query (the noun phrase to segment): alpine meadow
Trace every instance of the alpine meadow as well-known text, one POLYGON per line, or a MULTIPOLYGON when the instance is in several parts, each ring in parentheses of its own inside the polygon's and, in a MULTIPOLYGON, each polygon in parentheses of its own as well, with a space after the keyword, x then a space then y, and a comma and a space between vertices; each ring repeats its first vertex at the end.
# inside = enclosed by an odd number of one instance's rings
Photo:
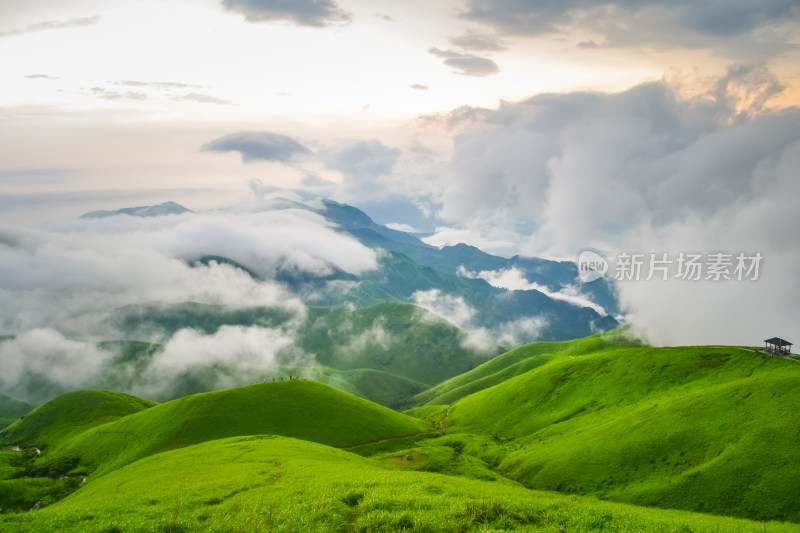
POLYGON ((40 0, 0 3, 0 513, 0 533, 496 532, 800 533, 800 313, 800 77, 800 4, 795 0, 745 2, 474 0, 195 0, 40 0))

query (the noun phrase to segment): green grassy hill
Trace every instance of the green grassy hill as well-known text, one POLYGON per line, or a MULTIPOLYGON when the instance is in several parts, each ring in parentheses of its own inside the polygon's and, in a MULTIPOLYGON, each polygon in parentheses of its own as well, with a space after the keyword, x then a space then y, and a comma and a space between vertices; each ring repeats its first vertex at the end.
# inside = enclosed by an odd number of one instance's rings
POLYGON ((20 401, 0 393, 0 430, 9 425, 28 412, 32 410, 35 406, 26 402, 20 401))
MULTIPOLYGON (((665 348, 608 346, 596 352, 581 354, 560 350, 538 368, 455 402, 443 424, 452 433, 476 433, 491 436, 506 444, 506 454, 498 461, 497 470, 529 487, 592 495, 625 502, 755 518, 800 521, 800 430, 796 422, 800 407, 800 364, 767 356, 750 349, 731 347, 699 347, 665 348)), ((584 341, 563 345, 567 349, 584 341)))
POLYGON ((31 411, 23 419, 18 420, 3 431, 3 438, 8 442, 26 447, 36 446, 43 449, 59 444, 73 436, 93 427, 105 424, 156 405, 154 402, 115 392, 87 390, 67 393, 31 411))
POLYGON ((369 369, 340 370, 325 366, 317 365, 313 366, 280 366, 268 374, 267 380, 275 379, 279 380, 283 377, 294 376, 319 382, 390 408, 397 409, 402 409, 408 406, 415 394, 427 389, 428 385, 384 371, 369 369))
POLYGON ((427 430, 427 425, 421 421, 315 382, 303 380, 291 380, 194 395, 165 403, 105 425, 93 428, 65 441, 53 454, 43 454, 39 464, 45 466, 54 463, 71 465, 80 464, 73 471, 104 473, 152 454, 217 439, 243 435, 276 434, 341 447, 420 433, 427 430))
POLYGON ((627 328, 621 328, 607 333, 596 334, 586 338, 563 342, 535 342, 526 344, 495 357, 475 368, 445 381, 415 396, 414 400, 417 405, 448 405, 459 399, 503 382, 515 376, 523 374, 556 358, 574 356, 594 352, 623 344, 640 344, 639 341, 629 336, 627 328))
POLYGON ((757 533, 765 530, 776 533, 798 531, 797 526, 775 523, 765 524, 677 511, 663 511, 551 493, 529 491, 521 487, 451 477, 433 473, 404 471, 342 451, 313 443, 279 437, 252 436, 213 441, 148 457, 90 482, 68 498, 38 512, 0 515, 0 530, 27 532, 45 532, 246 531, 396 531, 407 530, 433 532, 474 531, 591 531, 726 532, 757 533))

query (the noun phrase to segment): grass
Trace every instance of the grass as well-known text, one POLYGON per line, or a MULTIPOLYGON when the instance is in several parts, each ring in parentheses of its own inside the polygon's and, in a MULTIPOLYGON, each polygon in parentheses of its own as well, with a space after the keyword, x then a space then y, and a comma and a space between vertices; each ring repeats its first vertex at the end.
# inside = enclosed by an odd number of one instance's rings
POLYGON ((426 389, 428 385, 384 371, 369 369, 340 370, 333 368, 319 365, 313 366, 291 366, 285 365, 277 368, 269 373, 266 377, 267 381, 276 380, 290 376, 294 376, 319 382, 390 408, 401 409, 408 405, 414 395, 419 392, 426 389))
POLYGON ((31 411, 22 419, 18 420, 3 431, 3 438, 8 442, 29 447, 36 446, 43 449, 62 443, 70 438, 92 427, 105 424, 156 405, 155 403, 122 393, 92 390, 85 390, 65 394, 31 411))
POLYGON ((165 403, 105 425, 93 428, 65 441, 53 454, 43 454, 39 464, 48 467, 52 462, 74 463, 73 472, 90 472, 100 475, 155 453, 227 437, 262 434, 276 434, 339 447, 349 446, 420 433, 428 429, 426 423, 315 382, 304 380, 291 380, 194 395, 165 403))
POLYGON ((557 358, 583 355, 623 344, 639 344, 637 340, 630 337, 627 328, 621 328, 613 331, 594 335, 583 339, 561 342, 535 342, 523 345, 502 354, 469 371, 449 379, 415 396, 414 400, 417 405, 449 405, 459 399, 503 382, 511 378, 526 373, 557 358))
POLYGON ((0 417, 16 418, 25 414, 34 408, 35 406, 28 403, 13 398, 6 395, 0 394, 0 417))
MULTIPOLYGON (((525 345, 435 388, 425 403, 402 414, 310 380, 291 380, 194 395, 144 409, 98 426, 99 414, 74 416, 77 427, 60 418, 71 416, 67 405, 88 404, 97 391, 61 398, 30 413, 16 430, 48 445, 40 457, 31 452, 0 452, 0 508, 26 511, 36 503, 49 508, 29 514, 0 514, 0 531, 443 531, 800 531, 800 434, 794 422, 800 409, 800 367, 795 362, 766 356, 753 349, 721 346, 658 348, 643 346, 619 330, 574 341, 525 345), (85 473, 89 481, 67 499, 56 501, 78 486, 85 473), (33 416, 51 409, 57 419, 33 416)), ((371 371, 363 374, 377 390, 392 384, 371 371)), ((320 369, 333 382, 349 370, 320 369)))
POLYGON ((34 408, 34 406, 26 402, 23 402, 2 394, 0 394, 0 431, 34 408))
MULTIPOLYGON (((797 504, 800 475, 800 434, 795 423, 800 409, 800 367, 796 363, 763 355, 748 349, 732 347, 694 347, 674 348, 616 347, 612 345, 593 353, 556 352, 548 362, 531 371, 455 402, 444 424, 450 433, 481 433, 505 443, 508 451, 496 469, 529 487, 590 495, 638 504, 692 510, 760 519, 800 520, 800 508, 797 504)), ((564 346, 575 348, 580 342, 564 346)))
POLYGON ((461 479, 429 472, 409 471, 329 447, 288 438, 252 436, 213 441, 148 457, 86 484, 74 494, 48 508, 30 513, 0 515, 0 529, 11 532, 177 532, 200 531, 228 532, 249 531, 311 532, 322 531, 423 531, 430 532, 507 531, 584 532, 592 531, 715 532, 781 532, 798 531, 796 524, 761 523, 682 512, 643 508, 586 498, 525 490, 520 487, 479 480, 461 479))

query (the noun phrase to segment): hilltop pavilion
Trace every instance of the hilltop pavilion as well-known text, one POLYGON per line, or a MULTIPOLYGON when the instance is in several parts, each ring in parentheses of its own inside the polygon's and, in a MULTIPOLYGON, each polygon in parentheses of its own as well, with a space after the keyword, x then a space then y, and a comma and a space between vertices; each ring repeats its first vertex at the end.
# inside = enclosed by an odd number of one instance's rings
POLYGON ((785 356, 791 355, 791 349, 792 343, 785 340, 777 337, 773 337, 773 338, 765 340, 765 351, 774 355, 785 356))

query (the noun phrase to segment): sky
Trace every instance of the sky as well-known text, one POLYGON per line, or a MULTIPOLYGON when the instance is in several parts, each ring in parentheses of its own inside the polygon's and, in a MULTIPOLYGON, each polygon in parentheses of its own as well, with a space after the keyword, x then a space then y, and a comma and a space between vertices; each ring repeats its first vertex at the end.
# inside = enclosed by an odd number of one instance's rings
POLYGON ((429 244, 467 242, 492 253, 574 259, 583 248, 594 248, 611 257, 626 251, 649 253, 760 253, 764 258, 760 279, 747 282, 620 282, 620 297, 631 319, 657 343, 757 343, 775 335, 800 342, 797 307, 800 242, 796 229, 800 203, 800 3, 795 0, 709 1, 456 0, 391 2, 382 0, 0 0, 0 226, 8 243, 23 234, 32 242, 56 241, 65 249, 64 225, 79 233, 68 221, 88 211, 176 201, 198 212, 282 198, 310 201, 324 197, 359 206, 381 223, 423 234, 429 244))

